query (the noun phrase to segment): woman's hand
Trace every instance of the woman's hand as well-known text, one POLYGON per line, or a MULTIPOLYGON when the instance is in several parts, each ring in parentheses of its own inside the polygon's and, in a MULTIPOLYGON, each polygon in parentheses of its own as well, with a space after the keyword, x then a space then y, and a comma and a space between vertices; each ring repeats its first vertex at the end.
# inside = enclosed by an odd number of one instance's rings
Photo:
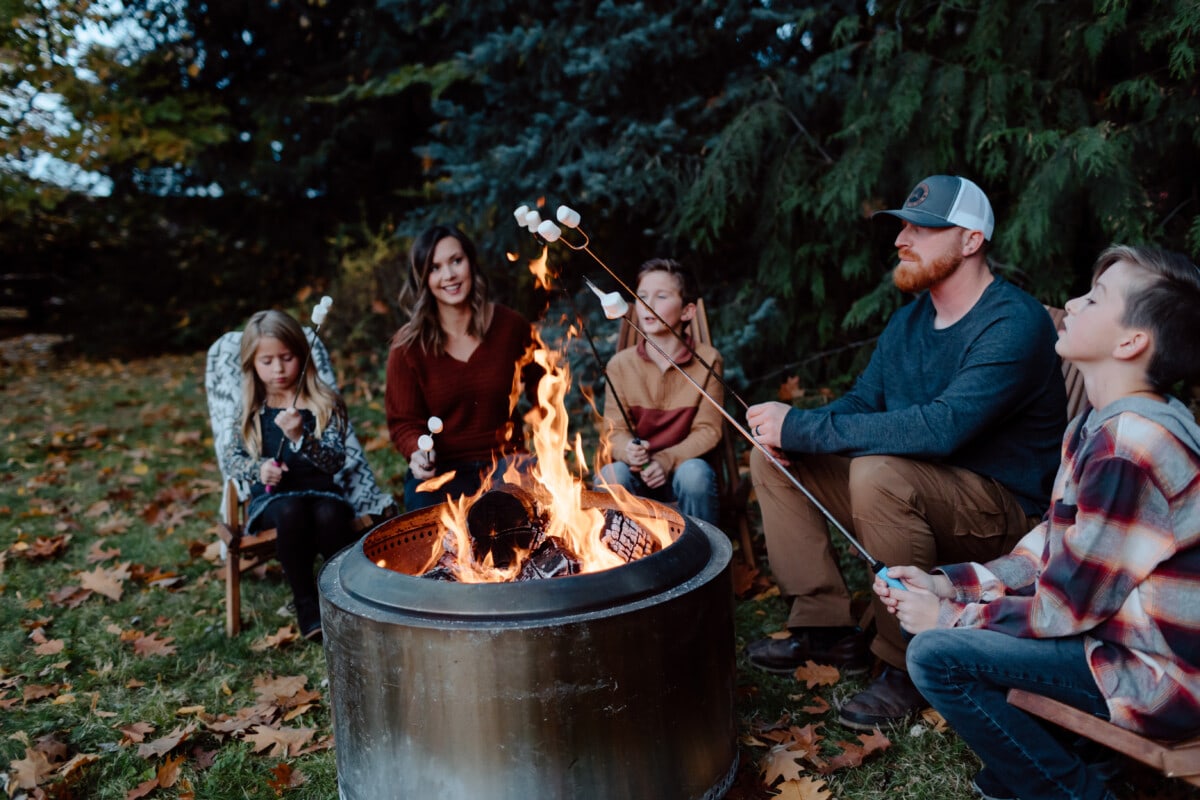
POLYGON ((411 454, 409 458, 409 467, 414 477, 422 481, 434 477, 436 473, 436 453, 433 449, 427 450, 418 449, 411 454))
POLYGON ((294 407, 290 407, 279 412, 275 418, 275 424, 293 444, 299 442, 303 435, 303 422, 300 413, 294 407))
POLYGON ((646 486, 653 489, 663 485, 666 482, 667 476, 666 470, 655 460, 649 458, 642 468, 640 474, 641 479, 646 486))
POLYGON ((627 443, 623 460, 631 467, 639 467, 645 465, 649 459, 649 452, 645 442, 639 439, 635 439, 627 443))
POLYGON ((285 463, 276 462, 272 459, 267 459, 260 465, 260 480, 264 485, 269 487, 278 485, 288 468, 285 463))

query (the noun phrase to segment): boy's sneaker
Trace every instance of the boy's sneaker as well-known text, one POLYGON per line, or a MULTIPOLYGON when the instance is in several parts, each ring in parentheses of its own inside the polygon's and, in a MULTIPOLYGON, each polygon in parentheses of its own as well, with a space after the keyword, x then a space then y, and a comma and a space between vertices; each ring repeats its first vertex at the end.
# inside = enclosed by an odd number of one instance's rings
POLYGON ((990 769, 985 766, 972 778, 972 785, 976 793, 984 800, 1018 800, 1016 796, 990 769))

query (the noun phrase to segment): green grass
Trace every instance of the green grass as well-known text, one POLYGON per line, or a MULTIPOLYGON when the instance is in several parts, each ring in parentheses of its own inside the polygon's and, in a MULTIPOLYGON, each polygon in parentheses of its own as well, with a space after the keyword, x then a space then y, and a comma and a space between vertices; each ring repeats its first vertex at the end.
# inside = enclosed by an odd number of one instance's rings
MULTIPOLYGON (((61 743, 52 770, 76 755, 90 757, 67 778, 51 776, 42 786, 53 796, 120 800, 166 765, 177 766, 176 782, 147 794, 154 798, 272 798, 280 796, 270 783, 289 768, 305 778, 300 786, 280 790, 287 798, 331 798, 337 795, 324 660, 320 648, 302 642, 259 651, 253 645, 293 620, 285 607, 290 595, 277 570, 243 582, 246 633, 231 640, 223 632, 223 586, 216 562, 204 557, 213 541, 220 490, 203 393, 203 355, 158 358, 132 363, 16 360, 11 346, 0 349, 0 465, 0 746, 0 788, 18 798, 17 775, 29 749, 53 752, 46 742, 61 743), (255 680, 300 675, 320 698, 283 727, 314 729, 311 752, 296 755, 255 753, 249 741, 213 730, 212 723, 256 706, 255 680), (78 602, 67 593, 98 567, 110 568, 129 565, 119 601, 94 593, 78 602), (149 722, 148 743, 192 724, 188 737, 166 754, 142 757, 120 728, 149 722), (174 653, 144 656, 135 651, 134 639, 152 634, 169 641, 174 653), (66 542, 42 557, 32 557, 41 540, 66 542), (38 655, 39 642, 59 640, 62 651, 38 655)), ((924 723, 888 731, 891 748, 824 778, 833 797, 845 799, 950 800, 973 797, 968 782, 978 763, 951 731, 937 732, 924 723)), ((832 705, 865 685, 848 679, 810 691, 793 679, 759 673, 738 657, 738 709, 743 735, 789 716, 796 725, 822 724, 824 755, 832 758, 854 734, 837 726, 834 710, 813 718, 798 710, 819 695, 832 705)), ((358 435, 367 443, 383 433, 380 375, 343 376, 358 435)), ((736 611, 737 647, 782 627, 786 607, 778 596, 739 600, 736 611)), ((741 776, 729 798, 768 797, 756 767, 766 749, 743 743, 741 776)), ((1139 772, 1119 787, 1122 797, 1164 797, 1179 787, 1139 772)), ((383 447, 368 454, 383 486, 398 491, 402 458, 383 447)), ((852 579, 865 588, 866 574, 860 569, 852 579)))

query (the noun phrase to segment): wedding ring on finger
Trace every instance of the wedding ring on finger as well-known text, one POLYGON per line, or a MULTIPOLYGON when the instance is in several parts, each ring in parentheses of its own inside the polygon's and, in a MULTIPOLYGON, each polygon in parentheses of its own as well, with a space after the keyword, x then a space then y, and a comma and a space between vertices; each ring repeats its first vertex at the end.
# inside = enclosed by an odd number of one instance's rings
POLYGON ((756 425, 754 429, 754 436, 756 437, 760 436, 760 425, 756 425))

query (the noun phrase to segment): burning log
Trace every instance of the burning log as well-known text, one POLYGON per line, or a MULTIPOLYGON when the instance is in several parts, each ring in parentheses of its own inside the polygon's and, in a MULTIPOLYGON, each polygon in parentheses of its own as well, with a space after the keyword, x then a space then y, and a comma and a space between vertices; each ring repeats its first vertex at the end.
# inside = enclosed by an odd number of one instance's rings
POLYGON ((628 563, 660 550, 659 542, 642 526, 619 510, 609 508, 604 511, 605 523, 601 535, 601 541, 613 552, 624 559, 628 563))
POLYGON ((541 511, 533 494, 520 486, 503 483, 481 495, 472 505, 467 514, 467 528, 472 541, 472 559, 482 564, 490 553, 493 566, 499 569, 509 568, 524 553, 528 553, 541 543, 547 527, 547 515, 541 511))

